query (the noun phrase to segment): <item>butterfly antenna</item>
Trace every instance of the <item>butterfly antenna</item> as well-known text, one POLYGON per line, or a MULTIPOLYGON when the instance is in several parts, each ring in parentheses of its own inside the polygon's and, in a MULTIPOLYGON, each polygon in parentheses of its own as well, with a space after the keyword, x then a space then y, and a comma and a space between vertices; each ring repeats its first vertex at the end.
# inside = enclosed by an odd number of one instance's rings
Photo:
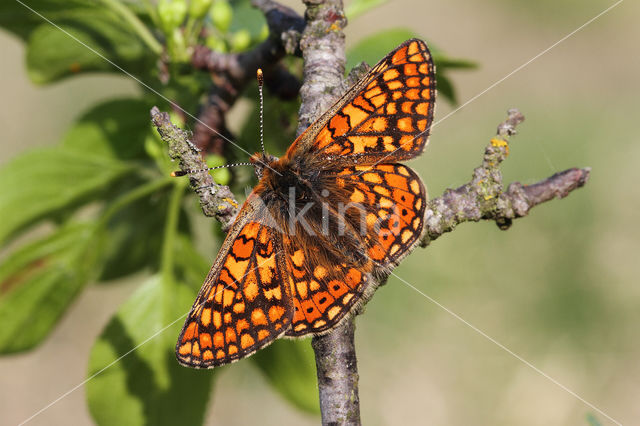
POLYGON ((202 172, 207 172, 218 169, 223 168, 227 168, 239 166, 253 166, 253 164, 248 162, 244 162, 242 163, 236 163, 219 166, 200 169, 194 169, 180 170, 172 172, 171 175, 173 177, 179 177, 191 174, 194 174, 202 172))
POLYGON ((257 76, 259 95, 260 109, 259 113, 260 135, 260 140, 263 154, 267 154, 266 153, 264 145, 263 130, 263 114, 264 108, 263 95, 263 91, 264 79, 262 70, 259 67, 257 70, 257 76))

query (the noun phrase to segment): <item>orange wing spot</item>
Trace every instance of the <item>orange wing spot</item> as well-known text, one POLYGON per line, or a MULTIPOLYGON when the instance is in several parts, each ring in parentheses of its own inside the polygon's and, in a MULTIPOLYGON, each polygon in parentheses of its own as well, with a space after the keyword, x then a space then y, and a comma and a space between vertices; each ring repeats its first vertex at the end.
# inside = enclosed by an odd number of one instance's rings
POLYGON ((411 114, 413 113, 412 109, 414 104, 414 102, 412 102, 406 101, 401 104, 401 108, 402 112, 409 114, 411 114))
POLYGON ((426 76, 422 78, 421 83, 424 86, 429 86, 431 81, 431 80, 429 76, 426 76))
POLYGON ((388 185, 394 188, 402 189, 406 191, 408 191, 407 181, 408 180, 403 177, 396 174, 392 174, 390 173, 385 176, 388 185))
POLYGON ((416 202, 415 205, 416 210, 420 210, 422 207, 422 199, 419 198, 416 202))
POLYGON ((367 227, 372 228, 377 224, 378 218, 375 214, 371 213, 369 213, 366 218, 367 227))
POLYGON ((403 87, 404 86, 402 82, 399 80, 394 80, 387 83, 387 88, 390 90, 396 90, 403 87))
POLYGON ((279 286, 269 290, 264 289, 264 296, 267 300, 271 300, 274 298, 277 300, 281 300, 282 298, 281 288, 279 286))
POLYGON ((323 327, 326 325, 326 321, 324 320, 319 320, 314 323, 313 322, 313 327, 316 329, 323 327))
POLYGON ((334 137, 340 136, 346 133, 350 128, 349 121, 348 123, 348 118, 337 113, 330 121, 330 126, 334 131, 334 137))
POLYGON ((258 272, 260 279, 263 284, 268 284, 273 281, 276 264, 275 256, 272 256, 266 259, 256 255, 256 259, 259 266, 258 272))
POLYGON ((211 335, 207 333, 204 333, 200 335, 200 345, 202 349, 211 348, 212 348, 212 340, 211 335))
POLYGON ((337 306, 333 306, 335 307, 330 308, 327 313, 329 320, 333 320, 341 311, 341 308, 337 306))
POLYGON ((384 181, 383 180, 379 174, 375 173, 366 173, 362 175, 362 179, 367 182, 372 183, 381 183, 384 181))
POLYGON ((381 197, 380 199, 379 206, 383 208, 384 209, 389 209, 393 207, 394 205, 393 201, 388 198, 384 197, 381 197))
POLYGON ((411 117, 404 117, 397 120, 397 128, 403 132, 408 132, 406 133, 412 132, 414 131, 413 124, 411 117))
POLYGON ((296 283, 296 289, 297 293, 302 299, 306 299, 308 290, 307 283, 306 281, 301 281, 296 283))
POLYGON ((245 319, 239 319, 236 323, 236 331, 239 335, 243 331, 250 328, 250 326, 247 320, 245 319))
POLYGON ((259 308, 257 308, 252 311, 251 316, 251 320, 254 325, 268 325, 267 319, 265 315, 263 310, 259 308))
POLYGON ((388 188, 378 185, 376 185, 373 189, 376 193, 389 197, 391 196, 391 192, 388 188))
POLYGON ((353 143, 353 153, 357 154, 366 152, 366 148, 375 148, 377 145, 378 136, 356 136, 354 137, 349 137, 349 142, 353 143))
POLYGON ((255 280, 253 280, 247 283, 246 283, 243 291, 247 301, 252 302, 257 296, 259 292, 259 288, 255 280))
POLYGON ((294 328, 295 331, 298 332, 307 328, 307 325, 303 323, 297 324, 294 328))
POLYGON ((380 95, 382 92, 382 88, 376 85, 366 92, 364 93, 364 97, 371 100, 374 96, 380 95))
POLYGON ((343 108, 342 112, 349 117, 350 127, 355 127, 367 118, 368 114, 361 109, 356 107, 352 104, 348 104, 343 108))
POLYGON ((237 338, 237 336, 234 329, 230 327, 228 327, 225 331, 225 337, 227 344, 231 342, 236 342, 237 338))
POLYGON ((418 230, 421 224, 421 218, 417 217, 416 217, 412 223, 413 228, 416 230, 418 230))
POLYGON ((386 81, 392 80, 398 77, 399 75, 399 73, 397 69, 389 69, 383 73, 383 79, 386 81))
POLYGON ((410 43, 408 47, 408 54, 413 56, 414 55, 418 53, 420 51, 418 43, 414 41, 415 42, 410 43))
POLYGON ((317 291, 320 287, 319 281, 311 280, 309 284, 309 289, 313 292, 317 291))
POLYGON ((229 345, 228 350, 229 355, 233 355, 237 353, 238 351, 238 350, 237 346, 233 345, 229 345))
POLYGON ((208 327, 211 322, 211 313, 212 313, 210 308, 205 308, 207 309, 204 309, 201 315, 200 320, 202 324, 204 327, 208 327))
POLYGON ((325 267, 318 265, 314 270, 314 276, 318 279, 320 280, 324 278, 327 274, 327 270, 325 267))
POLYGON ((219 349, 216 353, 216 359, 220 359, 225 358, 226 355, 224 351, 220 350, 219 349))
MULTIPOLYGON (((302 311, 302 306, 301 308, 300 302, 296 297, 294 300, 294 316, 293 321, 294 323, 299 322, 304 320, 304 315, 302 311)), ((279 325, 279 323, 275 326, 279 325)))
POLYGON ((233 318, 232 319, 232 314, 230 312, 226 312, 223 317, 224 318, 224 322, 227 324, 231 323, 233 318))
POLYGON ((408 87, 416 87, 420 86, 420 78, 418 77, 412 77, 408 79, 406 83, 408 87))
POLYGON ((372 112, 373 111, 373 107, 366 101, 362 95, 361 95, 357 97, 352 101, 352 104, 366 111, 372 112))
MULTIPOLYGON (((236 257, 245 258, 249 258, 254 248, 254 240, 250 239, 245 242, 241 237, 237 237, 233 245, 231 253, 236 257)), ((246 231, 244 234, 247 235, 246 231)))
POLYGON ((352 294, 348 294, 344 296, 342 301, 343 305, 347 305, 351 299, 352 299, 354 295, 352 294))
POLYGON ((354 288, 360 284, 361 284, 363 279, 362 274, 361 272, 354 268, 350 268, 348 272, 345 277, 345 281, 347 285, 348 285, 352 288, 354 288))
POLYGON ((213 322, 216 329, 217 329, 221 328, 222 322, 221 313, 218 311, 214 311, 212 316, 213 318, 213 322))
POLYGON ((419 194, 420 192, 420 185, 418 181, 416 180, 412 180, 410 183, 410 187, 412 192, 416 194, 419 194))
POLYGON ((354 189, 350 197, 350 201, 354 203, 362 203, 365 201, 365 197, 364 193, 357 189, 354 189))
POLYGON ((415 54, 409 57, 409 61, 414 62, 423 62, 424 60, 424 56, 420 54, 415 54))
POLYGON ((387 101, 387 95, 383 93, 383 94, 378 95, 370 99, 371 103, 377 108, 378 108, 384 105, 387 101))
POLYGON ((429 99, 431 98, 431 94, 429 89, 423 89, 421 93, 422 98, 425 99, 429 99))
POLYGON ((392 98, 393 100, 397 100, 403 97, 403 95, 401 91, 394 91, 392 94, 392 98))
POLYGON ((376 261, 381 261, 386 256, 385 251, 378 243, 370 248, 368 252, 370 258, 376 261))
POLYGON ((248 334, 244 334, 242 335, 241 336, 240 345, 242 349, 246 349, 251 346, 255 344, 255 339, 254 341, 253 337, 248 334))
POLYGON ((402 232, 401 236, 401 240, 403 244, 405 244, 410 240, 411 240, 414 235, 414 233, 409 230, 406 230, 402 232))
POLYGON ((184 342, 193 339, 196 335, 197 337, 197 326, 198 326, 196 322, 191 322, 185 331, 183 337, 182 341, 184 342))
POLYGON ((333 297, 337 299, 338 298, 344 294, 349 290, 345 283, 340 281, 334 280, 333 280, 328 283, 329 291, 333 297))
POLYGON ((389 164, 381 164, 377 166, 377 169, 383 172, 390 173, 394 173, 394 166, 389 164))
MULTIPOLYGON (((222 303, 223 290, 224 288, 220 290, 217 288, 222 287, 222 285, 218 285, 215 290, 215 292, 211 292, 209 296, 208 300, 211 300, 215 298, 216 303, 222 303)), ((233 282, 231 277, 227 273, 226 269, 223 269, 218 280, 228 285, 231 282, 233 282)))
POLYGON ((178 352, 182 355, 184 356, 189 355, 191 354, 192 346, 191 342, 188 342, 180 346, 178 352))
POLYGON ((423 120, 418 120, 417 125, 417 126, 420 131, 424 131, 425 130, 427 125, 427 120, 425 119, 421 119, 423 120))
POLYGON ((213 341, 214 345, 216 348, 220 348, 224 346, 224 337, 222 332, 216 332, 213 337, 213 341))
POLYGON ((284 315, 285 311, 284 307, 278 306, 271 306, 269 309, 269 313, 268 313, 270 321, 272 322, 276 322, 278 320, 284 315))
POLYGON ((317 142, 319 148, 323 148, 329 144, 333 142, 333 138, 331 135, 331 133, 326 126, 321 130, 316 138, 316 144, 317 142))
POLYGON ((307 299, 302 301, 301 305, 303 309, 303 313, 305 317, 308 322, 312 322, 321 317, 321 314, 314 304, 311 300, 307 299))
POLYGON ((235 296, 235 292, 233 290, 225 289, 223 295, 223 305, 224 307, 228 307, 232 305, 234 296, 235 296))
POLYGON ((328 293, 323 291, 324 292, 319 292, 313 295, 313 300, 320 311, 323 312, 336 300, 328 293))
POLYGON ((248 268, 249 260, 238 260, 233 255, 228 256, 224 265, 229 272, 230 275, 234 278, 232 282, 239 282, 245 274, 248 268))
POLYGON ((419 98, 419 90, 414 88, 414 89, 407 90, 405 93, 405 97, 408 99, 414 100, 418 100, 419 98))
POLYGON ((417 67, 415 63, 409 63, 404 65, 404 74, 405 76, 409 76, 418 75, 417 67))
POLYGON ((399 250, 400 249, 400 245, 398 244, 394 244, 391 248, 389 252, 390 254, 390 256, 394 256, 399 250))
POLYGON ((304 254, 302 250, 296 250, 291 256, 291 260, 295 266, 299 268, 303 265, 305 258, 304 259, 304 254))
POLYGON ((394 64, 398 64, 402 62, 406 61, 407 51, 406 47, 400 49, 393 55, 392 59, 392 63, 394 64))
POLYGON ((374 117, 369 119, 363 123, 360 129, 363 132, 380 132, 386 130, 388 127, 388 122, 386 117, 374 117))
POLYGON ((406 151, 411 151, 414 147, 414 142, 416 138, 410 135, 405 135, 400 138, 399 143, 399 147, 405 150, 406 151))
POLYGON ((403 166, 398 166, 397 171, 400 174, 404 176, 410 176, 410 174, 407 168, 403 166))
POLYGON ((234 313, 239 314, 244 312, 245 308, 245 303, 243 302, 239 302, 235 304, 234 303, 233 309, 234 313))
POLYGON ((205 350, 203 353, 202 358, 203 360, 208 361, 213 359, 214 357, 213 352, 210 350, 205 350))
POLYGON ((429 108, 429 103, 425 102, 423 102, 416 105, 415 110, 418 114, 425 116, 428 114, 429 108))
POLYGON ((397 113, 397 107, 395 102, 390 102, 386 104, 386 114, 388 115, 392 115, 397 113))
POLYGON ((257 336, 259 341, 262 340, 266 339, 265 338, 269 337, 270 333, 268 330, 262 329, 258 331, 257 336))

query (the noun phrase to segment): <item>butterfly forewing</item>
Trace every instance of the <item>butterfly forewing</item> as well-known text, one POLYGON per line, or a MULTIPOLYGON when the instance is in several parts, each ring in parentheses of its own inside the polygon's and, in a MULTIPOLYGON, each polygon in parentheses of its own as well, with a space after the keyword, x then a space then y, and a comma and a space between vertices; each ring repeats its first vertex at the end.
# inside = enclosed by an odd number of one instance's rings
POLYGON ((289 159, 302 154, 335 165, 375 164, 379 162, 392 162, 412 158, 420 154, 425 147, 433 117, 435 101, 435 70, 429 50, 423 41, 412 39, 404 43, 373 67, 365 77, 348 91, 343 97, 294 142, 287 152, 289 159))
POLYGON ((275 234, 275 230, 256 219, 260 211, 250 211, 250 203, 246 203, 224 244, 188 316, 177 343, 176 352, 179 361, 184 365, 200 368, 208 368, 229 363, 248 356, 280 336, 290 327, 293 314, 293 308, 284 268, 284 255, 279 234, 275 234))

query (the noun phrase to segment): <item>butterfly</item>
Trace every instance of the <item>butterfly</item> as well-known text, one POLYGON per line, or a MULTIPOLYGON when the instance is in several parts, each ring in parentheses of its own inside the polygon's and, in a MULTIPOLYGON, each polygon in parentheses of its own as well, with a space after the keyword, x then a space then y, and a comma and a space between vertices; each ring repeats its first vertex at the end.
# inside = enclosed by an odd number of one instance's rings
POLYGON ((233 362, 248 356, 282 336, 301 337, 326 333, 341 323, 372 295, 375 276, 389 271, 415 247, 423 233, 427 198, 426 190, 419 176, 410 168, 398 162, 416 157, 425 147, 433 117, 436 91, 435 70, 430 52, 423 40, 411 39, 398 46, 376 65, 326 112, 295 140, 280 159, 264 153, 254 154, 249 161, 255 165, 259 181, 247 198, 229 231, 180 333, 176 348, 177 359, 183 365, 196 368, 210 368, 233 362))

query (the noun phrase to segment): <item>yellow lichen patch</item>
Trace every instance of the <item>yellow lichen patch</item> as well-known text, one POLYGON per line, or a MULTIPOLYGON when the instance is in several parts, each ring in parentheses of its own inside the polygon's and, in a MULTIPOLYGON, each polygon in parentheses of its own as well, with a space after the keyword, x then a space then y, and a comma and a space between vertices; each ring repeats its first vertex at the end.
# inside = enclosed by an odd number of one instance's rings
POLYGON ((495 147, 503 147, 505 150, 505 155, 508 155, 509 153, 509 146, 507 141, 500 139, 496 138, 492 138, 490 142, 495 147))

